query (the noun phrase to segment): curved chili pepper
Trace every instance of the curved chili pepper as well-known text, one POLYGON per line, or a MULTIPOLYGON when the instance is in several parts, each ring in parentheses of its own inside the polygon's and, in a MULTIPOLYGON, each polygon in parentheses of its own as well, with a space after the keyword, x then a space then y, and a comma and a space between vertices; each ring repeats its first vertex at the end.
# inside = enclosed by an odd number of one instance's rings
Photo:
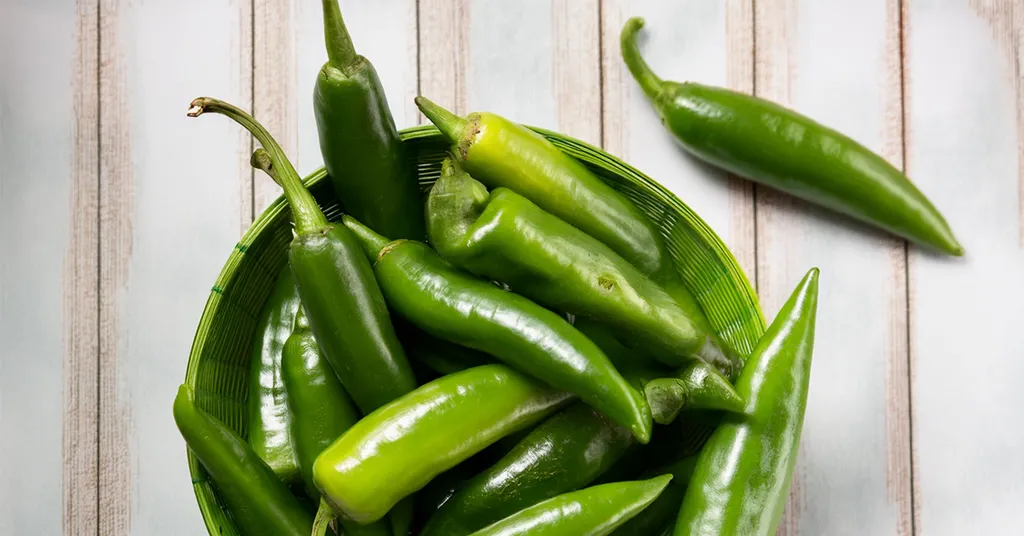
POLYGON ((265 170, 282 186, 291 210, 296 235, 289 247, 289 260, 303 306, 306 310, 311 328, 327 360, 363 414, 416 388, 416 380, 392 325, 387 307, 359 241, 345 226, 329 223, 278 144, 262 126, 247 113, 230 104, 212 98, 198 98, 193 101, 188 113, 193 118, 206 112, 221 113, 239 123, 254 135, 265 150, 254 153, 253 165, 265 170))
POLYGON ((686 149, 703 160, 741 176, 877 226, 903 238, 958 256, 964 253, 942 215, 905 175, 880 156, 852 139, 809 118, 772 102, 723 88, 691 83, 664 81, 657 77, 641 56, 636 45, 636 35, 645 23, 642 18, 633 18, 626 22, 621 35, 621 51, 625 62, 647 97, 651 100, 666 127, 686 149))
MULTIPOLYGON (((323 356, 311 331, 304 310, 300 308, 295 318, 293 332, 286 342, 282 359, 283 379, 289 395, 288 403, 292 418, 291 433, 307 495, 312 499, 319 502, 320 494, 313 481, 313 466, 318 455, 361 418, 352 402, 323 356)), ((355 536, 391 536, 391 532, 386 524, 379 522, 368 525, 362 525, 341 520, 344 534, 355 536)))
POLYGON ((421 111, 453 145, 452 153, 465 170, 491 188, 506 187, 531 200, 543 209, 602 242, 645 273, 660 281, 677 281, 678 276, 659 233, 638 207, 598 178, 579 162, 566 155, 543 137, 523 126, 491 113, 472 113, 466 118, 459 117, 419 95, 414 101, 421 111))
POLYGON ((409 240, 388 241, 348 215, 342 220, 362 241, 369 256, 376 259, 374 269, 389 306, 406 319, 431 335, 484 352, 516 367, 556 387, 571 392, 626 427, 643 443, 649 441, 652 423, 650 409, 642 395, 625 380, 598 347, 561 317, 521 296, 503 290, 491 283, 458 270, 423 243, 409 240))
POLYGON ((758 343, 736 384, 737 390, 747 403, 746 416, 727 415, 713 433, 702 450, 679 513, 675 529, 676 536, 724 534, 765 535, 774 534, 785 505, 801 434, 807 396, 814 338, 819 269, 814 268, 806 275, 758 343))
POLYGON ((536 428, 497 463, 475 477, 459 489, 431 518, 421 534, 425 536, 456 536, 470 533, 538 502, 585 486, 618 459, 635 440, 628 430, 609 421, 607 417, 586 404, 579 403, 553 416, 536 428))
POLYGON ((255 341, 251 357, 248 405, 248 442, 252 448, 274 471, 286 483, 300 482, 301 476, 290 431, 291 419, 287 403, 287 394, 282 378, 281 364, 284 345, 291 332, 295 314, 299 306, 298 293, 290 271, 284 270, 276 280, 274 288, 261 313, 254 337, 255 341))
POLYGON ((500 438, 537 422, 569 401, 572 395, 544 385, 503 365, 485 365, 439 378, 384 406, 360 420, 317 458, 314 467, 314 480, 323 497, 335 512, 358 523, 370 523, 380 519, 400 500, 423 487, 434 477, 480 451, 500 438))
POLYGON ((630 338, 664 364, 678 366, 695 357, 717 366, 727 375, 743 364, 731 347, 718 338, 696 301, 689 293, 670 295, 661 287, 603 243, 541 208, 523 196, 507 188, 498 188, 489 193, 484 185, 464 172, 450 156, 443 164, 440 178, 433 186, 427 200, 427 224, 430 241, 440 255, 457 266, 485 278, 508 284, 514 291, 548 307, 599 321, 630 338))
POLYGON ((612 536, 649 536, 662 533, 666 531, 671 534, 674 524, 674 520, 678 512, 697 461, 697 456, 693 455, 646 472, 647 478, 663 474, 672 474, 673 478, 656 500, 641 512, 614 531, 612 536))
POLYGON ((241 437, 223 423, 197 406, 193 389, 182 384, 173 404, 173 413, 176 424, 185 441, 212 479, 233 519, 243 534, 255 536, 309 536, 312 526, 312 517, 287 487, 241 437))
POLYGON ((475 532, 470 536, 513 536, 517 535, 542 536, 605 536, 649 506, 660 495, 672 478, 672 474, 668 474, 643 481, 619 482, 600 485, 561 495, 544 501, 475 532))
POLYGON ((328 60, 317 76, 314 92, 313 106, 323 161, 342 206, 350 213, 378 232, 397 238, 423 239, 424 234, 423 208, 417 180, 406 163, 404 146, 399 137, 383 88, 372 63, 356 53, 336 0, 323 0, 323 17, 328 60))

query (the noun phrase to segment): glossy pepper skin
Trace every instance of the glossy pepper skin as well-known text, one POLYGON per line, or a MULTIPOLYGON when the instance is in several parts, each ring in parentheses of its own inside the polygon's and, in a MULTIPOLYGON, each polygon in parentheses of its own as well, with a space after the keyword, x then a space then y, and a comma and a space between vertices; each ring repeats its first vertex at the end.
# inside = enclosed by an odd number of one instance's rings
POLYGON ((664 125, 687 150, 702 159, 736 174, 879 227, 904 238, 956 256, 963 255, 963 250, 942 215, 905 175, 878 155, 852 139, 805 116, 766 100, 721 88, 692 83, 678 83, 659 79, 641 56, 636 45, 636 35, 644 23, 643 19, 633 18, 626 22, 621 35, 621 51, 626 64, 661 117, 664 125))
MULTIPOLYGON (((323 356, 309 327, 304 311, 300 308, 295 318, 293 332, 285 344, 282 361, 283 377, 289 395, 288 404, 292 416, 291 433, 307 495, 315 501, 319 501, 320 495, 313 481, 313 466, 318 455, 360 419, 360 415, 323 356)), ((341 524, 346 535, 359 536, 391 536, 391 532, 386 524, 379 522, 368 525, 360 525, 342 520, 341 524)))
POLYGON ((690 456, 646 472, 647 478, 663 474, 671 474, 673 478, 656 500, 641 512, 614 531, 612 536, 650 536, 660 534, 667 530, 671 534, 675 519, 697 461, 697 456, 690 456))
POLYGON ((596 486, 554 497, 523 510, 474 533, 470 536, 527 536, 605 536, 650 505, 661 493, 673 477, 669 473, 649 480, 611 483, 596 486))
POLYGON ((687 407, 725 411, 742 414, 745 410, 745 402, 725 377, 720 374, 713 368, 702 362, 696 362, 683 367, 670 377, 652 379, 644 384, 644 394, 651 406, 654 419, 658 424, 669 424, 675 420, 681 410, 687 407))
POLYGON ((273 290, 262 311, 256 332, 250 367, 248 427, 248 442, 257 455, 267 463, 281 479, 289 483, 301 481, 301 476, 290 431, 291 419, 288 407, 287 394, 282 377, 282 355, 286 340, 290 336, 295 315, 299 305, 298 293, 290 270, 284 270, 278 277, 273 290))
POLYGON ((404 146, 399 137, 383 88, 372 63, 356 52, 342 17, 337 0, 323 0, 324 27, 328 58, 317 77, 314 92, 314 111, 322 156, 331 181, 344 209, 376 231, 397 238, 423 239, 424 234, 423 208, 417 180, 406 164, 404 146))
POLYGON ((327 360, 363 414, 414 389, 417 384, 410 365, 395 333, 386 304, 358 240, 345 226, 329 223, 278 144, 262 126, 247 113, 230 104, 212 98, 198 98, 193 101, 188 114, 193 117, 209 112, 224 114, 249 130, 264 147, 253 154, 253 165, 265 171, 282 186, 291 210, 296 235, 289 247, 290 266, 313 333, 327 360))
POLYGON ((430 519, 420 536, 454 536, 467 534, 542 501, 585 486, 617 460, 635 440, 627 429, 613 423, 606 417, 586 404, 578 403, 553 416, 536 428, 498 462, 463 485, 430 519))
POLYGON ((642 394, 627 382, 598 347, 561 317, 523 297, 503 290, 489 282, 458 270, 422 242, 403 240, 390 242, 347 215, 342 221, 362 240, 368 255, 375 259, 374 270, 388 303, 398 314, 430 335, 486 353, 555 387, 574 394, 631 430, 641 442, 646 443, 650 437, 652 422, 650 410, 642 394))
POLYGON ((661 287, 606 245, 548 212, 518 193, 504 187, 488 192, 485 186, 464 172, 451 157, 443 163, 441 175, 432 188, 427 201, 427 224, 430 241, 440 255, 457 266, 482 277, 506 283, 515 292, 553 309, 587 317, 603 323, 632 340, 666 365, 678 366, 695 357, 719 367, 727 375, 741 366, 741 360, 731 348, 717 337, 695 299, 687 292, 670 295, 661 287))
POLYGON ((703 448, 677 518, 675 532, 676 536, 735 534, 756 536, 774 534, 786 501, 801 434, 807 396, 814 338, 818 282, 818 271, 815 267, 806 275, 758 343, 736 384, 737 391, 747 400, 746 416, 725 416, 703 448))
POLYGON ((676 281, 678 277, 659 233, 637 206, 599 179, 579 162, 566 155, 544 138, 523 126, 491 113, 473 113, 462 119, 421 96, 415 99, 417 106, 452 144, 452 153, 464 170, 491 188, 506 187, 529 199, 546 211, 602 242, 645 273, 660 281, 676 281))
POLYGON ((314 467, 314 479, 325 500, 341 516, 359 523, 370 523, 382 518, 398 501, 425 486, 431 479, 477 453, 500 438, 537 422, 569 401, 572 397, 502 365, 486 365, 439 378, 384 406, 360 420, 317 458, 314 467))
POLYGON ((188 445, 215 483, 235 523, 243 534, 255 536, 309 536, 312 526, 312 517, 287 487, 241 437, 223 423, 197 406, 193 389, 182 384, 173 405, 173 414, 177 427, 188 445))

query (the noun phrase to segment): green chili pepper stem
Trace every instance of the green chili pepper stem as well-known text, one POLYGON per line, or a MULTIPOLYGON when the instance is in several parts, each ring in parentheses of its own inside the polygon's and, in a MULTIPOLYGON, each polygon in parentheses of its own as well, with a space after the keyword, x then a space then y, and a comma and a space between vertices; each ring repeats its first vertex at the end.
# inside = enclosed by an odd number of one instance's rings
POLYGON ((458 143, 461 139, 468 123, 466 119, 458 116, 440 106, 423 96, 417 96, 414 100, 415 104, 431 123, 433 123, 448 140, 453 143, 458 143))
POLYGON ((265 170, 283 189, 291 209, 297 234, 306 234, 316 232, 328 225, 327 220, 312 195, 304 186, 298 174, 281 147, 265 128, 248 113, 235 106, 220 100, 208 97, 201 97, 192 101, 187 112, 188 117, 197 117, 208 112, 222 114, 237 122, 256 137, 270 157, 271 167, 276 173, 265 170))
POLYGON ((393 241, 377 233, 351 216, 345 215, 342 218, 343 225, 355 234, 367 255, 371 259, 376 259, 383 254, 386 246, 393 241))
POLYGON ((645 93, 651 99, 656 101, 661 93, 663 82, 653 71, 640 53, 636 41, 636 35, 645 24, 645 20, 640 17, 633 17, 626 22, 621 34, 621 46, 623 59, 631 73, 645 93))
POLYGON ((313 522, 313 526, 311 536, 325 536, 329 526, 337 517, 330 505, 323 499, 321 499, 319 505, 316 515, 313 522))
POLYGON ((329 63, 349 76, 350 67, 357 63, 359 59, 350 36, 343 19, 337 0, 322 0, 325 40, 329 63))
POLYGON ((706 363, 696 362, 677 373, 676 377, 655 379, 645 383, 644 392, 652 409, 653 419, 660 424, 670 424, 684 408, 722 410, 733 413, 744 413, 745 402, 725 377, 706 363))

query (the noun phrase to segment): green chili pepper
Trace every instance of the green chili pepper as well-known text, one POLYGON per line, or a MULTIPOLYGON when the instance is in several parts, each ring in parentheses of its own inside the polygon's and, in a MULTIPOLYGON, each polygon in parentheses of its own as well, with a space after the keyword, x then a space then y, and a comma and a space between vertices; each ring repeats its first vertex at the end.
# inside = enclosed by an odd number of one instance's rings
POLYGON ((604 244, 541 208, 521 195, 506 188, 498 188, 489 193, 485 186, 465 173, 451 157, 444 162, 439 180, 434 184, 427 202, 428 233, 431 243, 446 260, 479 276, 508 284, 514 291, 549 307, 602 322, 628 337, 663 363, 676 366, 696 357, 715 365, 728 375, 740 367, 741 361, 732 349, 718 338, 695 300, 689 294, 673 296, 604 244))
POLYGON ((323 497, 335 512, 358 523, 370 523, 380 519, 401 499, 420 489, 436 476, 470 457, 502 437, 537 422, 569 401, 572 396, 542 384, 503 365, 484 365, 446 376, 425 385, 369 414, 352 427, 317 458, 314 467, 314 480, 323 497))
POLYGON ((266 130, 247 113, 230 104, 212 98, 198 98, 193 101, 188 113, 195 117, 207 112, 224 114, 242 125, 257 138, 265 150, 253 154, 253 165, 264 170, 282 186, 292 213, 296 235, 289 247, 289 262, 312 330, 326 358, 363 414, 416 388, 416 381, 391 322, 386 304, 358 240, 345 226, 329 223, 278 144, 266 130))
POLYGON ((287 393, 282 379, 281 362, 284 345, 291 332, 294 318, 299 305, 298 295, 291 272, 285 269, 276 280, 274 288, 263 309, 256 332, 250 367, 248 427, 248 441, 253 450, 269 465, 280 478, 288 483, 296 483, 302 480, 290 431, 291 420, 287 403, 287 393))
POLYGON ((678 281, 678 276, 659 233, 641 211, 625 197, 603 182, 579 162, 571 158, 541 136, 523 126, 491 113, 473 113, 462 119, 421 96, 414 100, 421 111, 453 145, 452 153, 464 169, 491 188, 506 187, 531 200, 543 209, 604 243, 643 272, 660 281, 678 281))
POLYGON ((188 445, 212 479, 238 528, 248 536, 309 536, 312 526, 312 517, 267 464, 252 449, 241 437, 223 423, 197 406, 193 389, 182 384, 173 405, 173 414, 177 427, 188 445))
POLYGON ((323 0, 323 14, 328 60, 317 75, 313 103, 322 157, 332 183, 345 210, 379 232, 397 238, 423 239, 424 234, 423 208, 417 180, 406 163, 403 144, 400 139, 383 89, 373 64, 356 52, 341 15, 337 0, 323 0))
POLYGON ((644 384, 645 395, 649 402, 655 422, 665 424, 672 423, 684 407, 721 410, 737 413, 742 413, 745 409, 745 403, 726 378, 722 376, 713 368, 702 362, 697 362, 684 367, 672 377, 654 379, 644 384))
MULTIPOLYGON (((304 310, 300 308, 295 319, 293 332, 286 342, 282 358, 283 377, 289 397, 288 402, 292 418, 291 431, 302 476, 308 496, 316 501, 321 498, 313 480, 313 465, 318 455, 360 419, 359 414, 331 368, 324 359, 310 329, 304 310)), ((390 536, 391 532, 385 524, 379 522, 368 525, 360 525, 342 520, 341 524, 346 535, 359 535, 390 536)))
POLYGON ((941 214, 904 174, 879 156, 854 140, 807 117, 772 102, 726 89, 698 84, 664 81, 657 77, 641 56, 636 44, 636 35, 645 23, 642 18, 632 18, 625 24, 621 36, 621 53, 632 74, 661 117, 664 124, 684 147, 698 157, 738 175, 877 226, 903 238, 958 256, 964 252, 941 214))
POLYGON ((650 409, 642 395, 625 380, 598 347, 561 317, 521 296, 504 291, 493 284, 458 270, 423 243, 407 240, 389 241, 346 215, 342 221, 362 240, 368 255, 376 259, 374 270, 390 307, 406 319, 433 336, 484 352, 516 367, 558 388, 571 392, 632 431, 641 442, 649 441, 652 423, 650 409))
POLYGON ((697 456, 693 455, 646 472, 647 478, 663 474, 673 474, 673 479, 655 501, 641 512, 614 531, 612 536, 649 536, 662 533, 667 529, 670 535, 677 514, 696 464, 697 456))
POLYGON ((677 536, 724 534, 765 535, 774 534, 785 505, 801 434, 807 396, 814 338, 818 283, 818 271, 815 267, 806 275, 758 343, 736 384, 737 391, 747 402, 746 416, 726 415, 702 450, 679 513, 675 530, 677 536))
POLYGON ((662 492, 672 478, 671 473, 648 480, 605 484, 565 494, 544 501, 510 516, 472 534, 471 536, 513 536, 517 535, 542 536, 605 536, 649 506, 662 492))
POLYGON ((626 428, 611 423, 607 417, 585 404, 578 403, 552 417, 536 428, 496 464, 468 482, 436 512, 422 532, 422 536, 455 536, 467 534, 541 501, 583 487, 611 465, 635 440, 626 428))

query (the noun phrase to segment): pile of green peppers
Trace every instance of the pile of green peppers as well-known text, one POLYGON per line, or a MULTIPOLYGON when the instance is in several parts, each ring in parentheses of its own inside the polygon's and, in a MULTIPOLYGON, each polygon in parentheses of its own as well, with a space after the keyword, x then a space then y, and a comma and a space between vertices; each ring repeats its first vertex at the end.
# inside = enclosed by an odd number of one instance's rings
MULTIPOLYGON (((239 123, 260 142, 250 163, 282 186, 294 226, 287 263, 262 311, 251 355, 247 436, 243 437, 197 405, 194 389, 182 385, 172 414, 189 448, 205 469, 238 529, 245 535, 465 536, 502 535, 773 535, 788 493, 807 400, 818 293, 818 270, 808 270, 750 355, 743 355, 717 334, 675 267, 657 227, 633 203, 532 130, 491 112, 458 116, 420 96, 415 103, 451 145, 439 178, 423 199, 372 62, 356 53, 336 0, 322 0, 328 60, 316 76, 314 110, 324 164, 345 215, 330 222, 272 135, 252 116, 232 104, 206 97, 193 100, 188 115, 221 114, 239 123), (713 425, 710 437, 693 435, 701 422, 713 425)), ((631 19, 622 33, 623 58, 674 134, 700 156, 737 173, 778 186, 955 255, 963 251, 937 212, 906 178, 858 145, 777 105, 701 85, 661 82, 641 59, 633 40, 643 21, 631 19), (777 125, 797 125, 805 135, 795 139, 777 125)))

